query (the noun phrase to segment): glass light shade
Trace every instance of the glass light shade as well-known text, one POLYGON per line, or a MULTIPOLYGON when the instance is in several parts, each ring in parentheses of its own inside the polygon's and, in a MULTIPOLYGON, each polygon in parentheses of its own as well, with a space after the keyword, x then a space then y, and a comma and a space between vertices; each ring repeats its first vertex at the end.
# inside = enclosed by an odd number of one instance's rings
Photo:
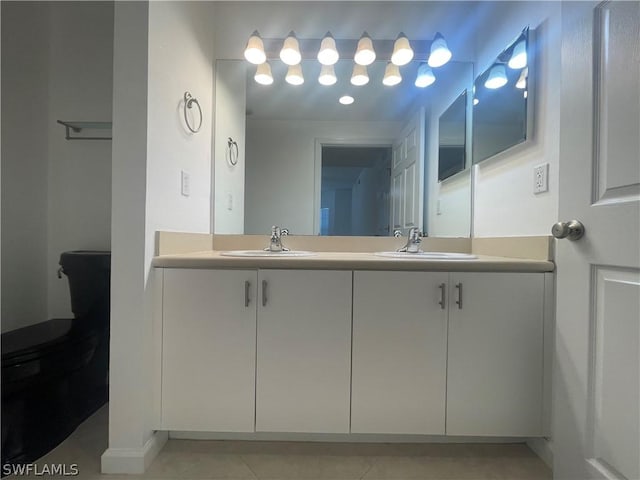
POLYGON ((354 61, 359 65, 365 66, 369 65, 374 62, 376 58, 376 54, 373 48, 372 40, 366 32, 364 32, 359 41, 357 47, 356 52, 354 56, 354 61))
POLYGON ((431 68, 423 61, 419 66, 415 82, 415 86, 420 88, 424 88, 434 83, 436 79, 431 68))
POLYGON ((517 89, 525 89, 527 85, 528 69, 529 68, 524 68, 521 73, 515 85, 517 89))
POLYGON ((274 81, 271 70, 270 64, 266 61, 258 66, 254 79, 258 84, 265 85, 271 85, 274 81))
POLYGON ((244 56, 247 61, 253 64, 263 64, 266 60, 266 54, 265 54, 263 42, 258 32, 254 31, 248 40, 247 45, 244 52, 244 56))
POLYGON ((528 92, 529 91, 525 90, 524 89, 523 96, 525 99, 528 98, 528 92))
POLYGON ((304 79, 301 66, 302 65, 298 64, 289 66, 287 73, 285 78, 286 82, 292 85, 300 85, 304 83, 304 79))
POLYGON ((503 87, 507 82, 506 71, 503 64, 495 64, 491 69, 487 78, 484 84, 485 87, 489 89, 497 89, 503 87))
POLYGON ((473 98, 473 104, 474 106, 478 104, 479 104, 479 99, 475 98, 473 98))
POLYGON ((361 86, 365 85, 369 82, 369 78, 366 67, 362 65, 356 64, 354 67, 351 79, 351 84, 357 86, 361 86))
POLYGON ((524 68, 527 64, 527 60, 526 41, 522 38, 515 46, 512 53, 511 57, 508 62, 508 66, 513 69, 517 69, 524 68))
POLYGON ((384 85, 389 86, 393 86, 399 84, 402 80, 398 66, 390 62, 386 65, 384 77, 382 81, 384 85))
POLYGON ((401 32, 395 41, 394 46, 393 52, 391 57, 391 61, 394 65, 401 66, 408 64, 413 58, 414 54, 409 42, 408 38, 401 32))
POLYGON ((301 61, 301 55, 298 41, 293 31, 292 30, 284 41, 283 47, 280 52, 280 57, 284 64, 291 66, 299 64, 301 61))
POLYGON ((443 36, 438 32, 435 36, 430 49, 430 54, 428 60, 428 65, 433 68, 439 67, 444 65, 451 59, 452 55, 443 36))
POLYGON ((339 54, 336 47, 336 43, 334 37, 328 31, 324 38, 322 39, 320 49, 317 56, 318 61, 323 65, 334 65, 339 59, 339 54))
POLYGON ((352 96, 346 95, 339 98, 339 103, 343 104, 344 105, 349 105, 354 103, 354 99, 352 96))
POLYGON ((318 78, 318 82, 322 85, 329 86, 335 84, 337 81, 337 77, 336 77, 333 65, 322 65, 321 72, 318 78))

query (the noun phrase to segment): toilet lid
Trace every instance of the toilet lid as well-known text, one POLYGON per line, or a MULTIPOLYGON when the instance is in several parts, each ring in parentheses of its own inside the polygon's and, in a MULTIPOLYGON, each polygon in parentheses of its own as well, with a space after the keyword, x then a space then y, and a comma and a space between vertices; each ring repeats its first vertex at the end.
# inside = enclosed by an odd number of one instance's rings
POLYGON ((73 323, 73 319, 53 319, 47 321, 25 327, 8 332, 2 333, 1 339, 2 360, 3 364, 14 357, 32 354, 36 352, 44 352, 59 347, 70 339, 69 335, 72 330, 73 323))

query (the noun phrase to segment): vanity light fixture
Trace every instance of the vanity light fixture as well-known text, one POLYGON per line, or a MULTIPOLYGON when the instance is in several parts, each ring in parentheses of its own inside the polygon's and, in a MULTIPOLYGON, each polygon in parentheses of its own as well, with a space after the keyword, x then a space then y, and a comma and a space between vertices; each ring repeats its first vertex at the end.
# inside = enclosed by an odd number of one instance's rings
POLYGON ((398 84, 402 81, 402 77, 401 77, 398 65, 393 64, 392 62, 388 62, 385 69, 385 73, 383 78, 382 83, 387 86, 394 86, 398 84))
POLYGON ((258 65, 254 79, 258 84, 265 85, 269 85, 273 84, 274 80, 272 74, 270 65, 266 60, 263 64, 258 65))
POLYGON ((339 59, 339 54, 337 50, 335 40, 330 32, 327 32, 321 42, 320 50, 317 55, 318 61, 323 65, 334 65, 339 59))
POLYGON ((318 78, 318 82, 322 85, 328 86, 333 85, 337 82, 337 78, 335 74, 334 67, 333 65, 323 65, 320 74, 318 78))
POLYGON ((350 82, 353 85, 357 86, 361 86, 365 85, 369 82, 369 78, 366 66, 355 64, 353 70, 350 82))
POLYGON ((521 72, 519 77, 515 85, 517 89, 525 89, 527 84, 528 71, 528 67, 525 67, 521 72))
POLYGON ((526 40, 522 37, 516 44, 513 49, 511 56, 508 62, 508 66, 513 69, 518 69, 523 68, 527 66, 527 61, 526 40))
POLYGON ((433 68, 440 67, 447 63, 451 59, 452 55, 443 36, 440 32, 437 32, 431 45, 429 58, 428 59, 428 65, 433 68))
POLYGON ((301 61, 301 55, 299 47, 299 43, 293 31, 292 30, 284 41, 283 46, 280 52, 280 57, 283 62, 287 65, 291 66, 299 64, 301 61))
POLYGON ((354 60, 358 65, 365 66, 372 64, 376 58, 376 54, 373 48, 372 40, 366 31, 364 31, 358 42, 356 51, 354 56, 354 60))
POLYGON ((350 105, 354 103, 354 99, 353 97, 348 95, 345 95, 339 98, 339 103, 343 104, 344 105, 350 105))
POLYGON ((415 86, 420 88, 424 88, 434 83, 436 79, 434 74, 432 70, 426 62, 422 62, 419 66, 415 82, 415 86))
POLYGON ((393 52, 391 56, 391 63, 398 66, 402 66, 407 64, 413 59, 414 53, 411 47, 408 39, 402 31, 395 40, 393 52))
POLYGON ((507 82, 506 70, 503 64, 494 64, 489 73, 488 77, 485 82, 484 86, 489 89, 497 89, 503 87, 507 82))
POLYGON ((253 32, 248 41, 244 52, 244 56, 246 60, 253 64, 257 64, 258 65, 264 63, 266 60, 266 54, 265 54, 263 42, 257 30, 253 32))
POLYGON ((474 97, 473 100, 473 104, 474 106, 479 104, 479 99, 474 97))
POLYGON ((285 79, 287 83, 291 84, 296 86, 304 84, 304 79, 301 64, 296 64, 298 65, 293 65, 289 66, 285 79))

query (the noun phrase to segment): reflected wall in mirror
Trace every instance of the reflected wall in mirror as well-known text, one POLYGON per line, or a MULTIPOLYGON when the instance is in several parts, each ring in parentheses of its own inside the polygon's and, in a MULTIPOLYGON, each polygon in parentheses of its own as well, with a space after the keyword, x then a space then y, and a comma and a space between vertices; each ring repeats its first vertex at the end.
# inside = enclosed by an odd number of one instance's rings
MULTIPOLYGON (((433 104, 446 100, 449 105, 462 89, 459 85, 462 77, 470 89, 472 78, 472 63, 451 62, 434 71, 437 81, 426 89, 414 86, 419 60, 400 68, 403 81, 394 87, 382 85, 386 62, 378 61, 368 67, 369 83, 361 88, 349 84, 354 62, 342 59, 334 66, 338 82, 331 87, 318 84, 320 66, 317 61, 302 60, 302 69, 305 81, 300 87, 285 83, 286 67, 276 60, 271 65, 274 83, 268 86, 258 84, 254 79, 256 67, 239 60, 217 60, 216 65, 216 115, 219 103, 236 105, 236 102, 224 102, 224 95, 238 95, 237 85, 246 85, 246 113, 242 132, 233 137, 244 138, 245 167, 242 178, 244 189, 244 233, 265 235, 273 224, 288 228, 295 235, 345 234, 358 235, 391 235, 396 227, 406 231, 415 225, 428 233, 426 218, 426 186, 432 183, 426 176, 430 175, 437 181, 437 154, 430 154, 429 146, 437 143, 437 133, 424 128, 431 120, 433 104), (344 172, 356 161, 348 155, 357 151, 351 147, 381 148, 391 152, 390 166, 381 161, 358 172, 361 186, 365 176, 372 176, 367 182, 378 183, 384 187, 359 192, 355 182, 350 185, 351 207, 345 206, 339 212, 350 211, 352 222, 348 229, 335 227, 335 210, 332 230, 327 211, 330 171, 324 168, 323 147, 343 148, 344 172), (352 105, 341 105, 338 100, 345 93, 355 98, 352 105), (221 78, 234 78, 229 87, 218 85, 221 78), (238 73, 233 76, 223 72, 235 69, 238 73)), ((215 138, 224 143, 237 116, 226 113, 222 119, 216 121, 215 138)), ((216 183, 216 199, 221 198, 222 217, 228 213, 227 204, 229 185, 216 183)), ((465 223, 459 230, 469 232, 469 217, 456 220, 465 223)), ((213 228, 216 233, 227 232, 216 220, 213 228)), ((228 169, 223 157, 219 163, 216 146, 216 173, 219 164, 228 169)), ((356 177, 355 169, 350 171, 350 179, 356 177)), ((342 168, 332 164, 331 169, 342 168)))
POLYGON ((439 122, 439 131, 438 174, 438 180, 441 181, 465 169, 466 163, 466 140, 467 132, 466 125, 467 97, 465 91, 458 97, 440 117, 439 122))
POLYGON ((473 163, 480 162, 525 141, 530 138, 532 107, 531 99, 532 93, 530 82, 532 73, 531 66, 531 40, 528 26, 523 30, 522 34, 499 55, 493 65, 477 78, 474 83, 473 114, 473 163))

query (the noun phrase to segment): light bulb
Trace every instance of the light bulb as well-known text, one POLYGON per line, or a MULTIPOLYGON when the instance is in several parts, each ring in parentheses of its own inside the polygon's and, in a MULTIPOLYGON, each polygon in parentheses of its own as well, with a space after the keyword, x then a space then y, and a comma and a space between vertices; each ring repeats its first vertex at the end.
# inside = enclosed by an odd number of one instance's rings
POLYGON ((528 67, 522 70, 518 79, 515 85, 517 89, 525 89, 527 84, 528 71, 528 67))
POLYGON ((321 72, 318 78, 318 82, 323 85, 328 86, 335 84, 337 81, 337 77, 336 77, 333 65, 322 65, 321 72))
POLYGON ((420 88, 424 88, 434 83, 436 79, 431 68, 423 61, 419 66, 415 82, 415 86, 420 88))
POLYGON ((414 53, 411 47, 408 39, 402 31, 395 40, 393 52, 391 58, 391 62, 395 65, 402 66, 407 64, 413 59, 414 53))
POLYGON ((428 60, 428 65, 433 68, 439 67, 444 65, 451 59, 452 55, 442 34, 438 32, 435 36, 430 49, 430 54, 428 60))
POLYGON ((383 78, 382 83, 387 86, 393 86, 398 84, 401 82, 402 78, 400 74, 399 67, 390 62, 389 62, 385 69, 385 73, 383 78))
POLYGON ((317 56, 318 61, 323 65, 334 65, 339 59, 339 54, 336 47, 336 43, 334 37, 328 31, 324 38, 322 39, 320 49, 317 56))
POLYGON ((339 98, 339 103, 343 104, 344 105, 349 105, 354 103, 354 99, 353 97, 348 95, 345 95, 339 98))
POLYGON ((500 88, 506 84, 507 80, 505 68, 503 64, 495 64, 491 69, 487 78, 484 84, 485 87, 489 89, 496 89, 500 88))
POLYGON ((365 66, 369 65, 374 62, 376 58, 376 54, 373 48, 372 40, 369 36, 365 30, 362 35, 358 42, 357 48, 356 52, 354 56, 354 61, 359 65, 365 66))
POLYGON ((299 64, 301 61, 301 55, 298 41, 293 31, 292 30, 284 41, 283 47, 280 52, 280 58, 285 64, 290 66, 299 64))
POLYGON ((258 84, 265 85, 271 85, 274 81, 272 74, 270 64, 267 62, 265 62, 259 65, 258 65, 256 73, 254 79, 258 84))
POLYGON ((356 64, 354 67, 351 79, 351 84, 358 86, 362 86, 368 83, 369 79, 366 67, 362 65, 356 64))
POLYGON ((265 54, 263 42, 258 32, 254 31, 248 40, 247 45, 244 52, 244 56, 246 60, 253 64, 263 64, 266 60, 266 54, 265 54))
POLYGON ((301 66, 302 65, 298 64, 289 66, 285 79, 286 82, 292 85, 300 85, 304 83, 304 79, 301 66))
POLYGON ((473 104, 474 106, 478 104, 479 104, 479 99, 478 99, 474 97, 473 100, 473 104))
POLYGON ((512 53, 511 57, 508 62, 508 66, 513 69, 517 69, 524 68, 527 64, 527 58, 526 43, 525 39, 521 39, 515 46, 512 53))

